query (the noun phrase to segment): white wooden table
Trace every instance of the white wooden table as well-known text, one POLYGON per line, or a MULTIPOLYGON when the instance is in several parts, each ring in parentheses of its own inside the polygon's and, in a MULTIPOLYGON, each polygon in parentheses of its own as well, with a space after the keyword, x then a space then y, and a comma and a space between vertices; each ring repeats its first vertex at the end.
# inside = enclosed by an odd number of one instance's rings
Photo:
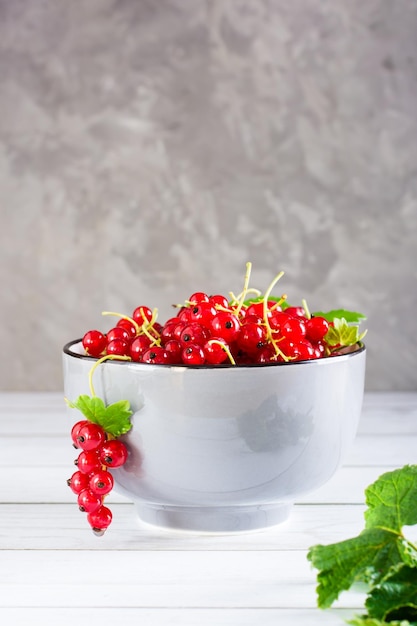
POLYGON ((90 626, 109 624, 160 626, 170 625, 195 626, 344 625, 344 619, 362 610, 364 596, 350 592, 343 595, 335 608, 324 612, 316 608, 316 574, 306 559, 307 550, 313 544, 334 542, 356 535, 363 527, 363 489, 385 471, 417 461, 417 393, 366 394, 359 433, 348 462, 327 485, 295 505, 291 520, 282 526, 266 531, 232 535, 185 534, 156 529, 137 522, 132 503, 118 495, 110 496, 114 516, 112 525, 103 537, 94 537, 65 482, 73 470, 74 451, 71 444, 62 394, 0 393, 0 549, 0 621, 1 625, 90 626))

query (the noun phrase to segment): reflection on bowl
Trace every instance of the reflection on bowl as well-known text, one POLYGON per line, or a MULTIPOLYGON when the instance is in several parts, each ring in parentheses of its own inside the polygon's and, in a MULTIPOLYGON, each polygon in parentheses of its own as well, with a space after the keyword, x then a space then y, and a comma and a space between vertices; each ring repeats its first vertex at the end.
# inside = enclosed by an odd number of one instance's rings
MULTIPOLYGON (((309 361, 256 366, 196 367, 156 365, 127 362, 108 361, 100 365, 94 374, 94 390, 107 404, 121 400, 128 400, 133 411, 132 428, 123 438, 129 450, 129 459, 124 466, 113 471, 117 489, 135 502, 139 517, 149 523, 170 528, 217 532, 249 530, 271 526, 286 520, 296 499, 318 488, 330 479, 345 459, 356 433, 362 405, 365 374, 365 347, 361 345, 357 351, 343 355, 309 361)), ((95 360, 84 355, 80 340, 64 346, 63 358, 65 395, 72 401, 82 394, 89 394, 88 376, 95 360)))

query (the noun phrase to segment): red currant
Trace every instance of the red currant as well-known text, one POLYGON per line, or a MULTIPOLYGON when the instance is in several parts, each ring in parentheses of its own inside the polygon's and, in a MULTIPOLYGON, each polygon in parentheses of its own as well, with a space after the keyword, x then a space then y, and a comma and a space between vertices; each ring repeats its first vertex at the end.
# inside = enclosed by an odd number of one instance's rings
POLYGON ((117 327, 121 327, 125 329, 129 334, 130 337, 132 338, 136 337, 137 332, 137 328, 135 326, 130 320, 125 318, 121 318, 117 323, 117 327))
POLYGON ((101 467, 101 462, 99 456, 98 451, 94 450, 92 451, 82 451, 74 462, 77 467, 79 471, 88 474, 97 469, 101 467))
POLYGON ((87 488, 89 484, 89 476, 81 471, 76 471, 67 481, 68 485, 75 494, 79 494, 83 490, 87 488))
POLYGON ((204 364, 205 360, 205 355, 202 347, 196 344, 191 344, 183 349, 181 356, 183 363, 187 365, 200 365, 204 364))
POLYGON ((197 323, 192 323, 185 326, 182 331, 180 337, 180 342, 183 347, 187 345, 192 344, 203 345, 208 338, 209 334, 206 328, 197 323))
POLYGON ((96 358, 100 356, 104 351, 106 347, 107 341, 106 336, 98 330, 89 330, 84 336, 82 340, 83 347, 87 354, 96 358))
POLYGON ((305 311, 303 307, 299 307, 291 306, 292 307, 287 307, 284 312, 288 315, 295 317, 305 318, 305 311))
POLYGON ((93 512, 99 509, 102 504, 102 498, 90 489, 86 488, 78 494, 77 500, 80 510, 84 512, 93 512))
POLYGON ((167 364, 169 361, 169 355, 163 347, 159 346, 154 346, 149 348, 143 353, 141 361, 144 363, 160 365, 163 364, 167 364))
POLYGON ((88 421, 86 425, 85 423, 77 432, 76 440, 80 448, 86 451, 89 451, 97 449, 100 446, 106 441, 106 434, 103 428, 99 425, 88 421))
POLYGON ((114 484, 114 480, 112 475, 109 471, 105 470, 101 470, 89 476, 89 487, 91 491, 98 495, 102 496, 108 494, 113 488, 114 484))
POLYGON ((204 344, 203 348, 205 359, 208 363, 212 365, 216 365, 220 364, 224 362, 228 359, 228 355, 224 348, 229 348, 226 342, 223 338, 219 337, 213 337, 204 344))
POLYGON ((211 320, 216 316, 217 312, 216 308, 209 302, 204 301, 192 307, 189 318, 191 322, 196 322, 210 329, 211 320))
POLYGON ((228 300, 225 296, 218 294, 213 295, 209 296, 209 302, 217 308, 220 307, 224 308, 228 308, 229 304, 228 300))
POLYGON ((131 339, 131 337, 128 331, 124 328, 120 326, 116 326, 107 332, 107 343, 109 343, 114 340, 117 339, 127 342, 131 339))
POLYGON ((194 305, 198 304, 202 302, 209 302, 209 298, 207 294, 203 292, 194 292, 190 297, 188 301, 194 305))
POLYGON ((135 322, 140 326, 142 326, 145 322, 149 322, 152 318, 152 311, 149 307, 145 306, 138 306, 134 311, 132 317, 135 322))
POLYGON ((223 338, 226 342, 230 343, 236 340, 240 330, 240 324, 238 318, 232 313, 223 311, 219 311, 215 317, 211 321, 211 332, 217 337, 223 338))
POLYGON ((121 339, 114 339, 107 344, 107 348, 106 350, 108 355, 127 356, 129 353, 129 346, 128 342, 121 339))
POLYGON ((77 439, 78 435, 79 432, 82 427, 90 423, 89 420, 84 419, 86 420, 81 420, 74 424, 71 430, 71 436, 73 443, 73 447, 78 448, 79 447, 79 443, 77 439))
POLYGON ((145 351, 149 349, 151 343, 151 339, 146 335, 139 335, 131 342, 129 350, 130 356, 134 362, 140 362, 145 351))
POLYGON ((102 506, 97 510, 88 514, 87 517, 88 522, 92 528, 96 535, 102 535, 111 523, 112 519, 112 514, 109 508, 105 506, 102 506))
POLYGON ((266 332, 265 328, 253 323, 245 323, 241 328, 237 340, 238 347, 244 352, 251 354, 255 353, 264 346, 266 339, 266 332))
POLYGON ((100 449, 99 454, 99 458, 102 464, 108 467, 114 468, 122 466, 126 461, 128 457, 128 452, 126 447, 124 443, 119 440, 114 439, 106 442, 100 449))
POLYGON ((165 342, 164 348, 168 356, 168 363, 173 364, 181 364, 181 355, 183 348, 182 344, 178 341, 174 339, 165 342))
POLYGON ((329 322, 324 318, 319 316, 317 317, 313 317, 306 322, 306 334, 307 338, 313 342, 317 342, 322 340, 328 331, 329 327, 329 322))

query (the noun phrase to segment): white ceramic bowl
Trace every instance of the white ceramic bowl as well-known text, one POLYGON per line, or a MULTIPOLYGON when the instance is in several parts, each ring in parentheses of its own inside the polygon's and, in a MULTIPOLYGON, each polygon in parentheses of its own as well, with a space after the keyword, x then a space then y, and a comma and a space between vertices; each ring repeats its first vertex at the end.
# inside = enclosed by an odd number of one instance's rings
MULTIPOLYGON (((251 530, 275 525, 287 519, 294 501, 328 482, 345 459, 356 433, 362 405, 365 373, 365 347, 346 355, 301 362, 253 366, 184 367, 108 361, 98 366, 93 378, 96 394, 108 404, 126 398, 133 409, 132 428, 123 438, 129 449, 129 458, 124 466, 113 471, 117 489, 135 502, 139 517, 145 522, 170 528, 217 532, 251 530)), ((65 345, 63 356, 65 396, 73 401, 81 394, 89 394, 88 373, 96 360, 84 355, 80 340, 65 345)), ((74 410, 70 409, 74 423, 74 410)))

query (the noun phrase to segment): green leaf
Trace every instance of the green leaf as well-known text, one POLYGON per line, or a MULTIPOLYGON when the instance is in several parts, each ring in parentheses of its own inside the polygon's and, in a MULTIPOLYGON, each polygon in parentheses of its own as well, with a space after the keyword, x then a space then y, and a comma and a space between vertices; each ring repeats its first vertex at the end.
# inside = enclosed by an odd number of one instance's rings
POLYGON ((81 395, 73 402, 67 400, 68 407, 75 408, 82 412, 85 417, 92 422, 101 425, 104 430, 116 438, 129 431, 132 425, 130 419, 132 412, 128 401, 122 400, 106 406, 103 400, 98 397, 91 397, 87 395, 81 395))
POLYGON ((399 533, 403 526, 409 526, 417 524, 417 465, 407 465, 402 468, 382 474, 375 482, 366 489, 365 494, 368 507, 365 514, 366 527, 383 527, 399 533))
POLYGON ((308 553, 307 558, 319 572, 317 578, 319 584, 317 588, 318 600, 318 605, 321 609, 330 607, 343 590, 347 590, 356 582, 368 582, 371 576, 378 578, 378 572, 385 572, 391 568, 395 568, 402 565, 402 552, 399 545, 400 539, 397 534, 387 530, 370 528, 363 531, 357 537, 326 546, 322 545, 313 546, 308 553))
POLYGON ((346 622, 352 626, 417 626, 417 622, 410 622, 407 620, 402 620, 400 621, 396 620, 388 622, 379 619, 373 618, 366 616, 357 616, 352 619, 346 622))
POLYGON ((361 313, 357 312, 350 311, 343 309, 337 309, 326 312, 316 312, 312 313, 312 315, 325 318, 327 321, 332 322, 336 319, 344 319, 349 324, 359 324, 361 321, 366 320, 366 316, 361 313))
POLYGON ((345 347, 353 345, 359 342, 363 337, 365 333, 359 334, 359 330, 357 326, 350 326, 344 318, 336 318, 333 323, 334 325, 329 327, 328 331, 323 339, 330 347, 345 347))
POLYGON ((384 579, 380 584, 371 591, 366 602, 366 607, 370 616, 389 621, 392 619, 400 619, 417 620, 417 569, 407 566, 394 573, 389 577, 384 579))

